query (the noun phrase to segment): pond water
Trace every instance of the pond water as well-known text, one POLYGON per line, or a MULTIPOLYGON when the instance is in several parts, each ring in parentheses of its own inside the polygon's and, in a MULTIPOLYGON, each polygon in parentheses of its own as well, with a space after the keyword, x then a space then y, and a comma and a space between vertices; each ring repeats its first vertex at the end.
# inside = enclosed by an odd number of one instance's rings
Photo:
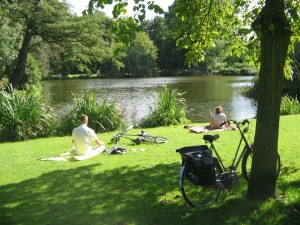
POLYGON ((242 95, 243 88, 254 85, 252 84, 253 77, 219 76, 194 76, 192 77, 168 77, 150 78, 128 79, 99 79, 43 81, 43 94, 52 106, 59 114, 67 111, 69 105, 73 105, 73 94, 80 95, 87 89, 91 89, 99 100, 106 98, 116 101, 119 106, 125 108, 127 120, 135 120, 137 121, 149 113, 149 107, 154 106, 155 100, 155 91, 167 84, 174 86, 181 92, 186 93, 181 97, 185 98, 187 106, 187 117, 193 122, 209 122, 210 118, 210 113, 214 111, 215 106, 222 105, 224 111, 228 119, 241 120, 245 118, 253 118, 256 114, 256 103, 251 99, 247 98, 242 95))

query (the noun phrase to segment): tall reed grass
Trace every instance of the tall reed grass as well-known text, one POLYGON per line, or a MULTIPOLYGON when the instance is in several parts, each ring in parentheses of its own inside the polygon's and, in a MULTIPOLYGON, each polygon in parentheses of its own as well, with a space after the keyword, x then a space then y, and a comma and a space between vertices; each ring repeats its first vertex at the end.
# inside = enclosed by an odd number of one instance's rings
POLYGON ((293 98, 287 95, 282 97, 280 108, 280 115, 288 115, 299 114, 300 112, 300 105, 298 100, 297 97, 293 98))
POLYGON ((26 91, 16 91, 10 86, 10 94, 4 91, 0 91, 0 116, 1 120, 0 127, 0 141, 9 141, 24 140, 41 137, 49 136, 53 130, 53 124, 55 120, 56 116, 53 112, 52 108, 45 104, 43 99, 40 94, 37 94, 30 90, 26 91))
POLYGON ((141 120, 139 125, 142 127, 151 127, 164 126, 175 125, 180 124, 187 121, 186 114, 186 103, 184 98, 182 98, 184 93, 180 93, 176 88, 165 85, 164 88, 160 89, 156 92, 156 104, 153 109, 151 106, 149 115, 142 119, 141 120))
POLYGON ((84 114, 88 115, 89 119, 89 126, 97 132, 109 131, 118 129, 124 125, 124 114, 121 109, 118 108, 115 101, 108 101, 106 98, 99 102, 96 101, 96 97, 94 93, 90 90, 86 90, 81 96, 74 96, 74 106, 70 107, 66 115, 61 120, 61 122, 57 128, 58 133, 61 135, 71 134, 73 128, 79 125, 79 119, 80 115, 84 114))

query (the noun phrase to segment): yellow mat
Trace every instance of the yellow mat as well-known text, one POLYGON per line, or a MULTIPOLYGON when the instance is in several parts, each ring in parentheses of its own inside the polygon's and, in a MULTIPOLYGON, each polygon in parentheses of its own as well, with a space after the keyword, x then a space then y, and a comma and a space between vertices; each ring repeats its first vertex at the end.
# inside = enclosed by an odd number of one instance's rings
POLYGON ((88 159, 93 157, 97 155, 105 150, 105 146, 103 145, 101 146, 97 146, 93 147, 93 150, 91 154, 80 156, 76 156, 74 153, 75 147, 74 147, 70 150, 64 153, 57 157, 50 157, 42 158, 39 160, 46 161, 65 161, 63 162, 72 161, 80 161, 88 159))

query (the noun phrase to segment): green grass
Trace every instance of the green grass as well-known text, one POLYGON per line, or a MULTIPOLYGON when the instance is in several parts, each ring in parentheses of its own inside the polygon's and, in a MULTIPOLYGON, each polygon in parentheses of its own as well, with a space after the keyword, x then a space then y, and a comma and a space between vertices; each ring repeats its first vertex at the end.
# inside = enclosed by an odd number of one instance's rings
MULTIPOLYGON (((0 224, 47 224, 64 225, 68 224, 77 225, 89 224, 110 225, 168 225, 219 224, 241 225, 260 224, 300 224, 300 199, 299 184, 300 144, 298 140, 300 128, 300 115, 281 116, 279 146, 279 151, 282 161, 282 170, 278 183, 280 200, 270 200, 264 203, 248 201, 245 197, 248 184, 240 177, 239 185, 230 192, 223 191, 218 201, 208 208, 191 208, 184 201, 178 189, 178 174, 181 160, 179 154, 174 151, 183 146, 204 144, 202 139, 203 135, 192 133, 180 126, 145 129, 147 133, 169 137, 169 143, 161 145, 146 144, 138 145, 131 145, 130 140, 121 139, 119 146, 127 148, 128 153, 121 155, 100 155, 84 161, 76 162, 62 162, 40 161, 39 158, 58 155, 71 147, 71 137, 61 137, 37 139, 23 142, 5 143, 0 143, 0 224)), ((219 132, 220 138, 215 144, 226 165, 230 162, 239 138, 237 130, 236 131, 219 132)), ((103 133, 98 135, 100 139, 109 143, 113 133, 103 133)), ((250 137, 253 141, 256 120, 252 120, 252 127, 250 137)), ((138 134, 138 129, 129 132, 138 134)), ((108 149, 112 144, 107 144, 108 149)))

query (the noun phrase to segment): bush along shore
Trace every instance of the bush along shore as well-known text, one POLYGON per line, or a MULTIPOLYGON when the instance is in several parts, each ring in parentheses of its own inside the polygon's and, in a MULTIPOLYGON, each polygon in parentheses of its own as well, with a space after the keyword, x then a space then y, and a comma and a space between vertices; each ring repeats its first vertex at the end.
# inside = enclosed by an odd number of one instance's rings
MULTIPOLYGON (((38 91, 34 87, 30 87, 24 91, 19 91, 11 89, 10 93, 5 92, 4 90, 0 91, 0 115, 2 122, 0 125, 0 141, 12 141, 25 140, 43 137, 70 135, 73 129, 78 123, 78 117, 82 114, 87 114, 90 118, 90 126, 97 132, 113 131, 125 127, 125 110, 114 101, 109 100, 105 97, 97 100, 94 94, 91 90, 86 90, 83 94, 78 96, 74 95, 73 100, 74 103, 62 117, 58 117, 50 106, 46 104, 44 99, 38 91)), ((166 85, 157 91, 155 95, 156 102, 154 107, 150 109, 150 114, 133 124, 137 127, 144 127, 144 128, 185 124, 190 122, 186 117, 186 103, 180 92, 172 86, 166 85)), ((280 110, 281 115, 291 115, 300 113, 300 105, 298 99, 285 95, 282 99, 280 110)))
MULTIPOLYGON (((117 105, 115 101, 110 101, 104 97, 98 101, 92 91, 86 90, 83 94, 78 96, 74 95, 73 100, 74 104, 70 106, 66 114, 61 117, 57 116, 52 108, 47 105, 40 93, 35 90, 30 88, 25 91, 19 91, 11 89, 11 94, 4 91, 0 91, 0 116, 2 119, 0 126, 0 141, 10 141, 25 140, 42 137, 70 135, 73 128, 78 125, 78 119, 81 114, 85 114, 89 116, 90 120, 89 126, 97 132, 113 131, 124 127, 125 123, 124 117, 125 113, 123 108, 117 105)), ((156 92, 156 97, 157 102, 155 107, 151 109, 150 115, 137 123, 136 126, 147 127, 167 126, 181 124, 188 121, 185 116, 186 109, 185 102, 178 90, 170 86, 166 85, 156 92)))

